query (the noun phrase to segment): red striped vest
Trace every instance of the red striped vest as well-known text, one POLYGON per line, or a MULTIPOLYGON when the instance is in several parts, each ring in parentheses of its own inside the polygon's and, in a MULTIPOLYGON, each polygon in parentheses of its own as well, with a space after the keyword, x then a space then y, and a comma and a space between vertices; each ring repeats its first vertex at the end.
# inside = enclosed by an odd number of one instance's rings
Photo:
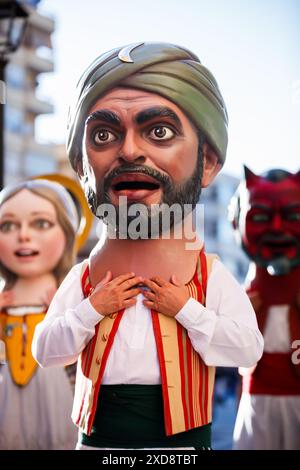
MULTIPOLYGON (((165 428, 167 436, 186 431, 209 423, 212 419, 212 398, 215 374, 215 368, 206 366, 197 352, 193 349, 186 330, 175 319, 154 311, 151 313, 160 367, 163 395, 165 428)), ((95 328, 95 335, 82 352, 78 360, 75 395, 72 416, 73 421, 85 433, 90 435, 97 407, 102 405, 97 401, 108 356, 117 330, 124 313, 124 309, 117 313, 107 316, 98 323, 95 328)), ((187 285, 190 295, 204 305, 205 301, 207 281, 215 255, 205 255, 202 249, 193 278, 187 285)), ((82 286, 85 297, 91 293, 91 289, 88 266, 85 266, 82 277, 82 286)))

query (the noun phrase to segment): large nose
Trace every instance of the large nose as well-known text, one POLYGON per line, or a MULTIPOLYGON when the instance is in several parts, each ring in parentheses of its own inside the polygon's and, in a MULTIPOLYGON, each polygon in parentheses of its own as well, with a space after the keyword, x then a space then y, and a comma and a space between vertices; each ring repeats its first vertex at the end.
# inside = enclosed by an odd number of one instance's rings
POLYGON ((142 142, 141 138, 135 131, 130 129, 126 133, 119 155, 119 161, 122 165, 124 162, 131 163, 144 163, 146 159, 145 155, 145 151, 143 150, 141 142, 142 142))
POLYGON ((272 220, 271 227, 273 231, 281 231, 282 229, 282 218, 281 214, 280 214, 276 212, 273 217, 272 220))
POLYGON ((20 227, 18 234, 18 237, 20 241, 27 241, 31 239, 31 232, 30 228, 26 222, 23 222, 20 227))

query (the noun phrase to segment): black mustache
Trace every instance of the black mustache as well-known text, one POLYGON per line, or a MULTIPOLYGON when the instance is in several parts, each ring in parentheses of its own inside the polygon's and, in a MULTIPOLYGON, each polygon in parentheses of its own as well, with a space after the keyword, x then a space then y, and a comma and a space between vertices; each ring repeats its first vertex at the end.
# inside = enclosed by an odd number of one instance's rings
POLYGON ((151 177, 159 182, 166 189, 171 188, 172 184, 171 179, 167 176, 150 167, 142 165, 123 165, 112 170, 104 179, 104 190, 106 191, 111 184, 112 180, 118 176, 123 175, 121 174, 136 173, 143 174, 151 177))

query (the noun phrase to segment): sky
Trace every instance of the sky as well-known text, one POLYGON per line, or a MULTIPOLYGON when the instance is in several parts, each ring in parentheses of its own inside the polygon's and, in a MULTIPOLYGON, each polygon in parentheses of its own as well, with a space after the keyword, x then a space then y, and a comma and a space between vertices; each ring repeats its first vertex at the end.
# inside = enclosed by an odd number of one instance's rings
POLYGON ((271 168, 283 168, 290 171, 298 171, 300 165, 300 0, 104 0, 41 0, 39 11, 55 18, 56 28, 52 37, 55 72, 50 74, 42 74, 39 80, 39 95, 50 100, 55 106, 55 114, 38 118, 36 130, 38 140, 42 142, 64 143, 66 135, 66 116, 76 83, 84 69, 100 54, 118 46, 143 41, 166 41, 186 47, 197 54, 203 64, 211 70, 217 80, 227 107, 229 118, 229 143, 224 171, 240 177, 244 163, 255 173, 261 173, 271 168))

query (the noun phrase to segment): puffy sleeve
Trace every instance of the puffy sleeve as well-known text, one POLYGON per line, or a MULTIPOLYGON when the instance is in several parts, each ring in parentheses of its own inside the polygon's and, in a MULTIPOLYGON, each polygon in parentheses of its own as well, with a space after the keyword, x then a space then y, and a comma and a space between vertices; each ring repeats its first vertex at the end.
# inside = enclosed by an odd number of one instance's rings
POLYGON ((258 327, 255 313, 245 291, 220 261, 216 259, 213 263, 207 286, 206 307, 191 297, 178 313, 175 318, 186 328, 194 349, 198 352, 206 364, 211 366, 246 367, 253 366, 261 357, 263 350, 263 338, 258 327))
POLYGON ((32 346, 32 352, 34 357, 42 367, 55 366, 62 366, 74 363, 83 349, 95 333, 95 326, 104 317, 95 310, 91 304, 88 298, 84 298, 81 286, 81 275, 83 263, 74 266, 70 271, 58 289, 51 303, 44 320, 36 326, 32 346))

